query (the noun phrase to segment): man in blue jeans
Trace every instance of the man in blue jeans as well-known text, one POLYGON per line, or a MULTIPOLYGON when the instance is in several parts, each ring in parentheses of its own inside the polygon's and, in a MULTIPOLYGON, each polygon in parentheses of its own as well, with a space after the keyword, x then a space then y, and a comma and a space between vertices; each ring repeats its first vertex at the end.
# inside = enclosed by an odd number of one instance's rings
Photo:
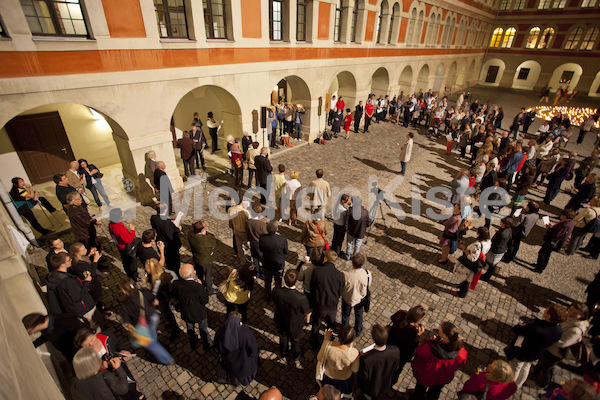
POLYGON ((364 302, 370 282, 370 274, 363 267, 366 258, 360 253, 356 253, 352 258, 352 264, 353 268, 349 271, 343 271, 345 283, 342 295, 342 326, 349 325, 350 315, 353 308, 355 313, 355 322, 354 327, 359 336, 363 327, 363 320, 364 302))
POLYGON ((369 216, 368 212, 361 204, 361 200, 359 196, 352 196, 352 205, 348 210, 346 215, 347 239, 346 260, 350 260, 353 255, 359 252, 361 246, 365 236, 367 227, 371 225, 372 221, 369 216))

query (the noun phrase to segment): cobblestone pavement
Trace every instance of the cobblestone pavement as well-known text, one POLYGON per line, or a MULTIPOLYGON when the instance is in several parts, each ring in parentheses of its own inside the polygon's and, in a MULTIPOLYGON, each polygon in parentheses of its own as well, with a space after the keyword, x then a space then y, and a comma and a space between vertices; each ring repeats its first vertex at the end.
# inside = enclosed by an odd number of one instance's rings
MULTIPOLYGON (((394 189, 388 188, 388 205, 382 205, 384 220, 380 213, 361 251, 368 258, 367 268, 373 272, 372 309, 365 316, 365 333, 355 342, 358 349, 370 344, 370 328, 374 323, 387 324, 391 315, 400 308, 406 309, 419 303, 430 307, 424 321, 426 338, 432 336, 441 322, 450 320, 460 328, 468 353, 467 364, 457 373, 454 381, 443 389, 441 399, 453 399, 465 380, 479 367, 504 356, 503 349, 511 339, 511 327, 519 322, 522 316, 541 316, 544 308, 554 302, 563 304, 584 298, 584 288, 598 269, 598 263, 576 255, 553 254, 549 266, 542 275, 531 272, 544 231, 541 221, 523 244, 515 263, 500 265, 499 274, 488 283, 482 282, 465 300, 452 297, 452 263, 441 265, 436 262, 440 255, 438 243, 442 228, 439 222, 430 220, 424 213, 428 207, 438 210, 432 202, 423 199, 421 213, 412 208, 411 193, 423 195, 433 186, 447 186, 459 168, 467 166, 457 160, 456 154, 445 156, 445 143, 429 141, 422 129, 416 132, 412 157, 405 179, 394 189), (398 220, 394 215, 401 209, 406 213, 406 219, 398 220)), ((314 378, 316 358, 308 345, 308 329, 303 338, 304 352, 301 371, 277 357, 278 341, 273 317, 273 305, 266 302, 261 280, 252 293, 249 309, 249 325, 255 333, 262 354, 257 379, 246 388, 217 383, 218 359, 214 352, 192 351, 184 334, 169 344, 166 330, 161 321, 159 338, 176 360, 176 366, 160 366, 143 350, 136 350, 138 357, 127 362, 148 399, 234 399, 241 390, 255 397, 269 386, 275 385, 289 399, 303 399, 318 390, 314 378)), ((369 176, 375 175, 382 189, 399 174, 398 152, 408 129, 381 122, 374 125, 371 133, 352 134, 350 140, 336 139, 325 145, 309 144, 275 155, 272 164, 284 163, 288 170, 299 170, 299 179, 305 186, 313 179, 315 168, 323 168, 332 187, 356 187, 366 197, 370 188, 369 176)), ((215 187, 234 183, 228 175, 210 179, 203 191, 203 216, 209 230, 217 236, 215 283, 219 283, 238 262, 231 248, 232 236, 226 222, 215 219, 206 212, 208 195, 215 187)), ((104 275, 104 301, 109 308, 119 310, 120 293, 116 284, 124 275, 119 258, 107 230, 105 219, 100 234, 113 264, 104 275)), ((280 232, 289 238, 288 267, 295 267, 305 252, 299 241, 300 227, 281 224, 280 232)), ((212 335, 225 321, 225 308, 220 294, 210 298, 208 319, 212 335)), ((139 234, 150 227, 149 218, 154 212, 150 207, 138 207, 127 212, 126 220, 134 224, 139 234)), ((384 398, 402 398, 407 389, 415 387, 411 367, 406 366, 398 385, 384 398)), ((193 217, 191 211, 184 219, 182 262, 192 262, 186 239, 193 217)), ((541 210, 556 221, 555 215, 568 200, 568 196, 561 192, 551 207, 541 210)), ((529 399, 536 397, 538 390, 528 384, 514 398, 529 399)), ((125 339, 125 332, 116 321, 107 321, 108 327, 125 339)), ((573 368, 564 367, 555 380, 559 382, 571 376, 573 368)), ((540 200, 544 191, 532 190, 528 198, 540 200)), ((350 262, 338 260, 337 267, 342 270, 350 268, 350 262)), ((475 221, 475 227, 484 224, 481 218, 475 221)), ((494 219, 492 233, 498 225, 494 219)), ((70 233, 63 240, 73 239, 70 233)), ((466 240, 475 236, 471 231, 466 240)))

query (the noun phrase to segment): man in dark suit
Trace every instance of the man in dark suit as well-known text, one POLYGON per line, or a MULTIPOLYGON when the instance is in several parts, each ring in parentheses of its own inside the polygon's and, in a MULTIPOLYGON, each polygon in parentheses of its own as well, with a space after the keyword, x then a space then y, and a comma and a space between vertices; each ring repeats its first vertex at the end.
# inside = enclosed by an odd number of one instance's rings
POLYGON ((264 280, 267 297, 267 301, 271 301, 271 283, 274 277, 275 287, 281 287, 282 276, 285 265, 285 256, 288 251, 287 237, 277 234, 278 225, 276 221, 272 221, 267 224, 267 235, 259 236, 259 248, 263 255, 262 261, 263 265, 262 271, 264 275, 264 280))
POLYGON ((196 150, 195 160, 196 168, 200 168, 199 159, 203 170, 206 171, 205 161, 203 151, 207 147, 207 142, 204 134, 202 130, 202 124, 198 119, 194 118, 194 121, 199 121, 192 123, 191 128, 190 135, 194 142, 196 150))
POLYGON ((183 137, 177 141, 177 147, 180 148, 181 153, 181 157, 183 161, 184 167, 184 173, 186 177, 188 177, 195 174, 194 162, 196 158, 196 146, 193 139, 190 138, 190 133, 186 131, 183 133, 183 137))
POLYGON ((400 363, 400 350, 395 346, 386 346, 388 336, 388 332, 386 327, 377 324, 372 327, 371 333, 375 344, 374 348, 362 355, 360 361, 360 365, 357 377, 359 386, 362 392, 360 399, 368 400, 376 398, 380 395, 387 393, 392 387, 395 382, 393 378, 398 370, 400 363))
POLYGON ((313 297, 314 303, 312 315, 312 325, 310 342, 313 349, 317 349, 321 322, 325 321, 330 329, 334 328, 338 303, 343 291, 344 285, 344 275, 335 267, 334 263, 337 259, 337 254, 332 249, 325 251, 325 263, 319 267, 315 267, 311 277, 310 288, 310 292, 313 297))
POLYGON ((165 171, 167 165, 162 161, 157 161, 157 167, 154 172, 154 177, 153 181, 156 189, 160 192, 159 199, 160 203, 166 203, 168 206, 169 214, 173 213, 172 195, 173 188, 169 178, 165 171))
MULTIPOLYGON (((56 185, 56 197, 59 200, 66 214, 67 211, 68 203, 66 199, 68 193, 73 192, 78 192, 75 188, 68 184, 68 180, 65 174, 54 174, 53 179, 56 185)), ((87 205, 83 202, 84 207, 87 208, 87 205)))
POLYGON ((274 319, 279 332, 280 350, 282 356, 286 357, 288 350, 288 341, 291 341, 291 349, 293 358, 297 368, 301 368, 300 361, 301 352, 300 339, 306 316, 310 310, 309 304, 306 295, 300 293, 295 287, 297 280, 297 271, 293 269, 289 269, 285 274, 284 279, 285 287, 278 287, 273 290, 273 299, 275 303, 275 308, 274 319))
POLYGON ((98 237, 97 238, 96 226, 101 226, 101 223, 91 216, 86 208, 83 207, 83 200, 80 194, 75 191, 67 194, 67 204, 68 202, 67 212, 73 232, 76 241, 83 243, 89 251, 93 248, 97 248, 100 252, 102 249, 102 245, 98 237))
POLYGON ((188 338, 192 349, 196 349, 198 341, 194 326, 198 323, 204 350, 208 350, 212 347, 213 342, 208 331, 207 314, 206 304, 208 303, 208 295, 202 283, 198 278, 194 279, 194 267, 190 264, 184 264, 179 270, 180 280, 173 281, 173 289, 180 303, 181 309, 181 317, 186 322, 188 338))
MULTIPOLYGON (((270 161, 268 158, 268 147, 262 147, 260 155, 255 157, 256 177, 256 181, 259 186, 267 192, 267 180, 273 169, 270 161)), ((266 204, 266 197, 264 193, 261 193, 261 204, 266 204)))
POLYGON ((177 227, 172 220, 168 219, 167 208, 167 204, 159 204, 158 214, 151 216, 150 221, 152 228, 157 232, 157 239, 163 242, 165 246, 165 264, 167 268, 173 271, 178 271, 181 261, 179 251, 182 245, 180 234, 180 228, 177 227))
POLYGON ((354 119, 354 131, 355 133, 359 133, 359 129, 360 121, 361 121, 364 109, 362 99, 355 108, 354 119))
POLYGON ((209 295, 216 294, 216 292, 213 288, 212 273, 213 263, 215 258, 214 254, 216 243, 216 239, 214 235, 207 232, 205 222, 200 220, 192 225, 193 231, 189 233, 188 241, 192 254, 195 268, 197 276, 201 279, 209 295))

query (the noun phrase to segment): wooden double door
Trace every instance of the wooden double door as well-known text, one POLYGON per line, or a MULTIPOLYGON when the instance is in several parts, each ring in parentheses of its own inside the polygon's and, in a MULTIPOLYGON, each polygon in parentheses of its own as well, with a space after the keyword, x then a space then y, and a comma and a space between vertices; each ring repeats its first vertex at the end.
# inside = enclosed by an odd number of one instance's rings
POLYGON ((70 144, 59 113, 55 112, 19 116, 12 119, 6 126, 9 136, 22 163, 31 183, 35 184, 51 181, 54 174, 63 173, 68 169, 70 161, 75 160, 70 144))

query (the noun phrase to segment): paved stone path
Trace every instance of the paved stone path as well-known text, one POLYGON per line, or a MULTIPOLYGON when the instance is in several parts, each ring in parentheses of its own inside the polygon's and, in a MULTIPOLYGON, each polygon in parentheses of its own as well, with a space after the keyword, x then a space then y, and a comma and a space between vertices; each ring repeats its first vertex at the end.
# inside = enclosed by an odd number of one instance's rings
MULTIPOLYGON (((452 297, 452 263, 441 265, 436 262, 440 255, 438 243, 442 228, 439 222, 430 220, 424 213, 428 206, 439 211, 434 202, 423 200, 420 214, 411 207, 411 192, 419 193, 424 197, 427 190, 435 186, 447 186, 458 170, 467 165, 444 153, 445 143, 429 141, 423 129, 416 132, 412 158, 405 178, 395 190, 388 191, 388 205, 382 207, 385 220, 379 215, 361 251, 368 259, 367 267, 373 274, 372 309, 365 316, 365 330, 355 344, 358 349, 370 344, 370 328, 374 323, 387 324, 395 311, 421 304, 430 307, 423 323, 427 330, 423 337, 431 337, 441 322, 449 320, 459 327, 468 352, 467 364, 457 373, 454 381, 443 390, 441 399, 453 399, 465 380, 481 366, 504 356, 503 349, 511 339, 511 327, 520 322, 521 317, 541 316, 545 307, 554 302, 564 304, 584 298, 584 288, 598 270, 598 263, 576 255, 553 254, 549 266, 542 275, 531 272, 531 263, 535 262, 544 229, 540 222, 521 247, 517 260, 509 265, 502 264, 498 275, 488 283, 482 282, 465 300, 452 297), (401 208, 407 217, 400 221, 394 216, 401 208)), ((249 309, 249 325, 255 333, 261 351, 258 378, 246 388, 217 384, 218 358, 214 352, 192 351, 184 333, 174 342, 169 344, 163 324, 159 324, 159 338, 176 360, 176 366, 160 366, 143 350, 136 350, 138 356, 127 363, 149 399, 235 399, 241 390, 254 397, 273 384, 289 399, 303 399, 318 390, 314 378, 316 358, 308 345, 308 329, 302 341, 305 351, 302 359, 303 371, 277 358, 278 342, 273 316, 273 306, 265 301, 263 285, 260 280, 252 294, 249 309)), ((332 187, 355 187, 366 197, 370 189, 369 176, 376 176, 382 189, 398 175, 400 168, 398 154, 408 129, 381 122, 373 126, 371 134, 352 134, 351 140, 337 139, 325 145, 309 144, 275 155, 272 164, 284 163, 288 170, 298 170, 303 187, 313 179, 315 168, 323 168, 332 187)), ((226 221, 220 221, 206 213, 208 196, 215 187, 234 183, 227 175, 209 179, 203 191, 203 216, 209 230, 217 236, 215 283, 221 282, 238 262, 232 250, 232 236, 226 221)), ((108 233, 106 220, 100 231, 107 252, 115 262, 104 276, 105 302, 110 309, 119 310, 120 293, 116 284, 124 275, 118 255, 108 233)), ((300 228, 281 224, 279 230, 289 238, 288 267, 295 267, 305 252, 299 241, 300 228)), ((208 319, 211 333, 224 324, 225 310, 221 295, 210 298, 208 319)), ((139 234, 150 227, 149 218, 154 212, 150 207, 137 207, 126 213, 126 220, 134 224, 139 234)), ((416 382, 408 365, 401 376, 401 381, 386 398, 403 398, 403 393, 416 382)), ((192 262, 186 239, 193 217, 191 210, 184 219, 182 262, 192 262)), ((551 213, 551 220, 568 200, 568 195, 561 193, 550 208, 543 208, 542 213, 551 213)), ((514 398, 529 399, 536 397, 537 389, 526 385, 514 398)), ((108 321, 108 327, 125 339, 125 332, 116 321, 108 321)), ((532 190, 528 198, 540 200, 544 191, 532 190)), ((564 368, 556 381, 567 379, 572 373, 564 368)), ((350 262, 338 260, 337 267, 342 270, 350 268, 350 262)), ((62 240, 72 241, 72 234, 67 234, 62 240)), ((481 218, 475 221, 475 227, 484 224, 481 218)), ((495 219, 491 232, 498 226, 495 219)), ((475 236, 471 231, 467 240, 475 236)))

